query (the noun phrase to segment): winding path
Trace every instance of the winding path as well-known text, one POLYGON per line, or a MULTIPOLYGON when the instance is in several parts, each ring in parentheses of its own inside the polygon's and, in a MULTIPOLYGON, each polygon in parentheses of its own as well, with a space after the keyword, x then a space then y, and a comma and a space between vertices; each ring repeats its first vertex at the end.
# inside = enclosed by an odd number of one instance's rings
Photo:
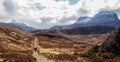
POLYGON ((50 60, 48 59, 43 56, 39 55, 39 54, 38 50, 40 46, 39 46, 37 41, 39 40, 36 38, 35 39, 33 43, 33 57, 36 58, 36 62, 56 62, 52 60, 50 60))

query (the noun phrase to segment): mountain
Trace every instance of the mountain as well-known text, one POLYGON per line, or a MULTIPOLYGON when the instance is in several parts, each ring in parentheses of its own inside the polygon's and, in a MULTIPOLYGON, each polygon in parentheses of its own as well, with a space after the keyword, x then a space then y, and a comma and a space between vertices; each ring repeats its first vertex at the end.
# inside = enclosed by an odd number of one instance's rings
POLYGON ((82 35, 95 34, 103 34, 108 33, 114 30, 116 28, 112 26, 100 25, 93 25, 95 26, 90 26, 82 27, 78 27, 70 29, 64 29, 58 30, 61 32, 65 34, 69 34, 82 35))
POLYGON ((95 15, 95 16, 90 19, 91 20, 86 23, 86 24, 91 25, 105 25, 118 27, 120 24, 120 20, 118 18, 117 14, 113 11, 100 11, 100 12, 95 15))
POLYGON ((80 27, 84 24, 82 23, 86 23, 88 21, 90 21, 88 20, 92 17, 79 17, 77 21, 73 24, 69 25, 56 26, 54 26, 49 29, 57 29, 55 30, 64 29, 69 29, 77 27, 80 27))
POLYGON ((36 29, 31 27, 30 27, 23 23, 11 22, 9 23, 0 23, 0 24, 11 27, 15 27, 26 31, 32 31, 36 29))
POLYGON ((118 18, 117 14, 113 11, 103 11, 103 10, 99 12, 94 16, 92 17, 79 17, 77 21, 74 23, 70 25, 56 26, 54 26, 50 29, 69 29, 77 27, 91 26, 94 25, 102 25, 113 26, 118 27, 120 24, 120 20, 118 18))
MULTIPOLYGON (((72 37, 69 36, 71 36, 75 37, 73 36, 78 35, 78 37, 83 35, 87 35, 85 36, 90 35, 95 35, 99 34, 104 35, 104 34, 112 32, 116 27, 110 26, 100 25, 96 25, 94 26, 90 26, 82 27, 78 27, 70 29, 66 29, 56 30, 50 30, 48 29, 44 30, 40 30, 32 31, 33 35, 36 36, 42 36, 52 38, 56 38, 59 39, 57 38, 68 40, 70 40, 70 42, 72 37)), ((78 39, 73 39, 76 40, 78 39)), ((78 41, 80 41, 79 39, 78 41)))
POLYGON ((54 26, 49 29, 52 29, 59 30, 60 29, 64 29, 65 25, 61 26, 54 26))
POLYGON ((8 27, 6 26, 0 25, 0 61, 3 62, 35 62, 35 60, 33 56, 32 55, 32 50, 31 45, 32 47, 32 40, 35 38, 31 36, 31 34, 17 28, 8 27))

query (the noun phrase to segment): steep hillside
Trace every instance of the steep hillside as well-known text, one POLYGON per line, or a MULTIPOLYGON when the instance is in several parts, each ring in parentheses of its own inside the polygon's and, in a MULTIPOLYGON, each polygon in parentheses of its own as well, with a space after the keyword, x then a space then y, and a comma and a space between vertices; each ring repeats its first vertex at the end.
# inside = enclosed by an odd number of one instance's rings
POLYGON ((114 31, 112 33, 105 41, 100 47, 100 52, 111 52, 116 54, 120 54, 120 27, 118 28, 114 31))
POLYGON ((7 27, 2 25, 0 25, 0 61, 3 62, 7 62, 5 61, 12 62, 35 62, 35 60, 32 56, 32 51, 31 46, 33 38, 32 36, 31 38, 31 34, 23 31, 16 28, 7 27))
POLYGON ((81 56, 85 57, 90 58, 88 59, 92 62, 120 62, 120 27, 118 28, 112 32, 108 38, 107 37, 105 41, 98 44, 89 51, 81 56))

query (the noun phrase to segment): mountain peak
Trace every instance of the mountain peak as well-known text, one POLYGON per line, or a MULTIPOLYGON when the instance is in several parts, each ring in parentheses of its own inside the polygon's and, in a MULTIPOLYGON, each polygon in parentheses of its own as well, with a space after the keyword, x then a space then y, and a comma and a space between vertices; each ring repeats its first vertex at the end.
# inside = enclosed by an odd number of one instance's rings
POLYGON ((103 10, 99 12, 93 17, 92 17, 88 23, 91 24, 96 24, 109 25, 117 26, 120 25, 120 23, 119 19, 117 15, 114 11, 103 11, 103 10))
POLYGON ((106 11, 102 10, 98 12, 94 17, 103 17, 101 16, 105 17, 109 17, 110 19, 110 17, 114 18, 118 18, 117 14, 113 11, 108 11, 104 10, 106 11))
POLYGON ((116 13, 113 11, 102 10, 98 12, 95 16, 91 17, 79 17, 78 19, 74 24, 61 26, 57 26, 54 28, 55 27, 51 27, 55 29, 58 28, 56 29, 60 28, 58 29, 64 29, 62 28, 66 29, 70 28, 68 29, 78 27, 90 26, 101 25, 111 26, 116 27, 120 26, 120 21, 116 13))
POLYGON ((113 11, 101 10, 101 12, 100 10, 98 14, 117 14, 113 11))
POLYGON ((117 17, 117 14, 113 11, 102 10, 100 11, 95 15, 96 17, 103 16, 116 17, 117 17))

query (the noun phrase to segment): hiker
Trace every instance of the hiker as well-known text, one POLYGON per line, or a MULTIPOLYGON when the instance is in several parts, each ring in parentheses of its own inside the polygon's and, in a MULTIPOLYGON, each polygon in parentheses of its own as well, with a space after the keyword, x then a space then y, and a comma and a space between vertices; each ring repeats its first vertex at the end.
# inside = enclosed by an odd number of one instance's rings
POLYGON ((34 49, 34 51, 37 51, 38 50, 36 46, 34 49))

